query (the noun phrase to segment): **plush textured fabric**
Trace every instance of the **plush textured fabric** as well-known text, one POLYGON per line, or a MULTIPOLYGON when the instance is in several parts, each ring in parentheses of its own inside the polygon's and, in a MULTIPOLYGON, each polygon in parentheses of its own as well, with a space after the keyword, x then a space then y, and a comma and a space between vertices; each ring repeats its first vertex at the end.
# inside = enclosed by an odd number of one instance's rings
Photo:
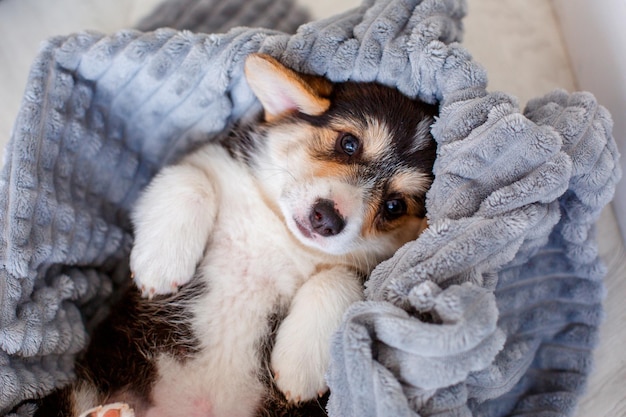
POLYGON ((328 381, 332 392, 328 407, 330 416, 564 416, 572 413, 587 376, 602 312, 604 266, 598 258, 593 225, 603 206, 609 202, 620 175, 609 115, 590 94, 557 92, 530 102, 522 115, 511 96, 486 91, 486 73, 459 44, 466 6, 463 0, 368 0, 359 8, 331 18, 301 26, 294 35, 267 29, 227 28, 241 24, 261 24, 287 31, 299 25, 305 14, 285 0, 222 1, 170 0, 134 29, 109 35, 86 33, 49 40, 34 63, 0 178, 0 302, 0 413, 27 416, 35 410, 31 400, 72 379, 74 357, 85 345, 93 318, 106 313, 107 303, 128 272, 127 259, 133 236, 127 215, 138 194, 160 168, 199 144, 215 137, 235 120, 259 108, 242 75, 243 57, 252 52, 267 52, 300 71, 324 75, 334 81, 377 81, 397 88, 403 93, 440 105, 440 115, 432 130, 438 145, 434 184, 426 199, 430 228, 374 271, 367 284, 365 301, 352 306, 333 342, 328 381), (158 29, 161 25, 192 30, 158 29))

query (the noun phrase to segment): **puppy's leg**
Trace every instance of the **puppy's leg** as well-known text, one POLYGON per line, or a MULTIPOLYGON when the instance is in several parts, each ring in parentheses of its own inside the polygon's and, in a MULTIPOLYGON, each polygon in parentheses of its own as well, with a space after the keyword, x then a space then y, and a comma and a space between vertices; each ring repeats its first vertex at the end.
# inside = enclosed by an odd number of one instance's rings
POLYGON ((143 295, 165 294, 174 292, 193 277, 198 263, 201 259, 216 216, 217 209, 216 190, 207 173, 199 168, 186 164, 182 164, 165 168, 162 172, 158 174, 140 198, 132 216, 135 229, 135 242, 131 253, 130 264, 137 286, 142 289, 143 295))
POLYGON ((292 302, 288 315, 280 325, 271 358, 271 365, 274 372, 276 385, 285 395, 288 400, 295 402, 311 400, 324 393, 328 389, 324 378, 330 359, 330 338, 337 329, 345 311, 353 303, 363 298, 363 288, 354 272, 342 267, 337 267, 332 269, 323 271, 312 277, 299 289, 292 302))

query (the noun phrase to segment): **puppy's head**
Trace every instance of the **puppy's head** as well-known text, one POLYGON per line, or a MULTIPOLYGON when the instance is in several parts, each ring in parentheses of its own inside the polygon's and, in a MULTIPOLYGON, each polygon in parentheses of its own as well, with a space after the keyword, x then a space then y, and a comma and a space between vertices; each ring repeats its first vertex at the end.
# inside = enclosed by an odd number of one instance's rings
POLYGON ((254 164, 257 176, 280 210, 291 233, 303 244, 333 255, 351 255, 368 269, 381 260, 392 255, 401 245, 416 238, 425 226, 425 195, 432 181, 432 169, 437 147, 429 131, 437 111, 436 107, 410 99, 393 89, 372 83, 331 83, 324 79, 297 73, 285 67, 269 56, 257 54, 248 57, 245 68, 248 83, 264 107, 266 121, 260 130, 264 144, 254 164))

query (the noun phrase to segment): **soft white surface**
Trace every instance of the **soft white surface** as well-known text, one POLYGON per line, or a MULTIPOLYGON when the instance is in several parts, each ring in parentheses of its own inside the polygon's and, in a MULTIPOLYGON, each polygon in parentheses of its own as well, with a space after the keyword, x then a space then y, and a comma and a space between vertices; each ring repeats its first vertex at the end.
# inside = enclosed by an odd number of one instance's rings
MULTIPOLYGON (((581 88, 593 92, 613 114, 615 123, 614 134, 621 153, 626 156, 626 103, 626 32, 626 0, 597 0, 593 2, 586 0, 553 0, 556 11, 562 26, 565 43, 571 57, 572 67, 581 88)), ((614 204, 624 240, 626 241, 626 181, 622 181, 617 188, 614 204)), ((626 158, 621 159, 622 170, 626 172, 626 158)))
MULTIPOLYGON (((464 44, 487 69, 490 76, 490 89, 506 91, 518 97, 522 105, 530 98, 540 96, 555 88, 575 89, 576 84, 555 16, 548 0, 468 0, 469 7, 464 44)), ((67 34, 77 30, 90 29, 108 32, 131 26, 161 0, 0 0, 0 145, 3 149, 18 109, 30 65, 37 52, 41 41, 50 36, 67 34)), ((613 417, 626 416, 626 352, 626 329, 622 325, 626 320, 626 304, 622 300, 626 292, 626 267, 625 254, 615 217, 610 206, 604 212, 599 223, 600 250, 611 269, 607 278, 606 320, 601 331, 601 342, 596 352, 596 368, 590 379, 589 388, 580 405, 577 416, 613 417)), ((358 5, 359 0, 299 0, 309 5, 316 17, 324 17, 358 5)))

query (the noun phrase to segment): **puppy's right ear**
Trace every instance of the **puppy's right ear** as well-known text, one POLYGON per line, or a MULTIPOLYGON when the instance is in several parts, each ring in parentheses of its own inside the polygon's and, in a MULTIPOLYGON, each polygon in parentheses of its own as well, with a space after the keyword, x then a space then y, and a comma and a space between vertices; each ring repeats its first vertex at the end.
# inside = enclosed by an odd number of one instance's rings
MULTIPOLYGON (((294 71, 284 66, 271 56, 263 54, 251 54, 245 60, 245 74, 249 85, 263 106, 266 120, 271 121, 276 119, 283 115, 297 111, 310 115, 320 115, 330 107, 330 100, 324 96, 306 80, 294 71)), ((318 84, 322 81, 317 80, 318 84)))

